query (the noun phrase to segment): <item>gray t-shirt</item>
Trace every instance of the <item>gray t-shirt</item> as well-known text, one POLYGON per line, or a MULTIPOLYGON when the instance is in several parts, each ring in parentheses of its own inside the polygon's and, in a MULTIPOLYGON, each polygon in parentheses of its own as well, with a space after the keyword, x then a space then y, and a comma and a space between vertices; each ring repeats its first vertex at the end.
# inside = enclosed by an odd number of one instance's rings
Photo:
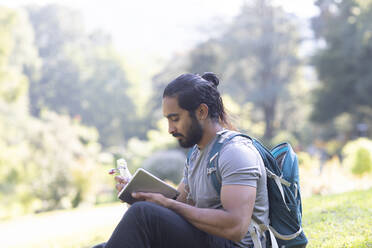
MULTIPOLYGON (((250 140, 239 136, 234 138, 222 147, 218 159, 218 169, 221 176, 222 185, 244 185, 251 186, 256 188, 256 197, 255 204, 252 215, 258 223, 268 224, 269 206, 266 183, 266 171, 261 156, 250 140)), ((183 182, 188 193, 188 200, 197 207, 202 208, 212 208, 214 209, 223 208, 221 203, 220 196, 214 188, 210 175, 207 174, 207 169, 209 153, 213 145, 217 139, 217 135, 203 150, 195 149, 190 157, 189 164, 185 164, 183 182)), ((247 234, 240 242, 235 244, 238 247, 246 247, 253 243, 248 232, 247 234)))

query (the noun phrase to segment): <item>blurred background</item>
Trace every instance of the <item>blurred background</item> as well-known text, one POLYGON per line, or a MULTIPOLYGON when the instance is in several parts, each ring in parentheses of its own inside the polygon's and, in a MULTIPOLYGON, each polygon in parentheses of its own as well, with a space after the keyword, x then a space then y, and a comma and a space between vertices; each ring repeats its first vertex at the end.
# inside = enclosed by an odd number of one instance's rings
POLYGON ((261 140, 269 147, 288 140, 297 152, 300 164, 301 189, 303 197, 331 194, 372 187, 372 0, 319 0, 285 1, 255 0, 123 1, 0 0, 0 230, 2 247, 22 247, 26 244, 17 237, 21 232, 29 247, 86 247, 108 238, 126 207, 117 201, 113 178, 107 174, 118 158, 125 157, 132 173, 139 167, 144 167, 160 177, 176 185, 180 182, 186 150, 179 148, 177 142, 167 132, 167 121, 162 117, 161 100, 163 89, 172 79, 185 72, 198 73, 213 71, 220 77, 220 91, 229 114, 238 129, 261 140))

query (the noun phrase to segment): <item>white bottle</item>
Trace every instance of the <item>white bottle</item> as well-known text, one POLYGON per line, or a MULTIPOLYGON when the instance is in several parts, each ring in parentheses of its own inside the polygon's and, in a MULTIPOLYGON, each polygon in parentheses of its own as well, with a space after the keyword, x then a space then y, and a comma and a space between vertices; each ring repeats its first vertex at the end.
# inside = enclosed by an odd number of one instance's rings
POLYGON ((127 163, 125 159, 122 158, 117 160, 117 169, 118 169, 121 176, 126 179, 129 180, 133 177, 132 176, 127 166, 127 163))

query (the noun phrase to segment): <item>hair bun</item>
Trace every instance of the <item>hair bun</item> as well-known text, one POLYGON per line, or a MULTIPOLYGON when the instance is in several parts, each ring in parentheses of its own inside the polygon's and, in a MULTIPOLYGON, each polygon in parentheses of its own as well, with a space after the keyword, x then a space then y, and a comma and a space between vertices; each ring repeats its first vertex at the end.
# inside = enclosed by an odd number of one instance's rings
POLYGON ((216 88, 219 84, 219 80, 218 78, 214 73, 210 72, 205 72, 202 76, 202 78, 212 83, 213 83, 213 84, 216 88))

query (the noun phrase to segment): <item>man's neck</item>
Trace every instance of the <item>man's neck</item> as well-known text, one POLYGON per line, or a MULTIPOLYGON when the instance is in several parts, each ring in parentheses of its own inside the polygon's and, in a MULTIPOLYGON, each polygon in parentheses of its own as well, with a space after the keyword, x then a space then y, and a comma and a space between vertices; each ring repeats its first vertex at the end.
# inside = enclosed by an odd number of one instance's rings
POLYGON ((211 123, 205 127, 203 131, 204 131, 203 136, 199 143, 197 144, 199 149, 203 150, 215 137, 217 133, 218 132, 224 129, 223 128, 219 123, 211 123))

